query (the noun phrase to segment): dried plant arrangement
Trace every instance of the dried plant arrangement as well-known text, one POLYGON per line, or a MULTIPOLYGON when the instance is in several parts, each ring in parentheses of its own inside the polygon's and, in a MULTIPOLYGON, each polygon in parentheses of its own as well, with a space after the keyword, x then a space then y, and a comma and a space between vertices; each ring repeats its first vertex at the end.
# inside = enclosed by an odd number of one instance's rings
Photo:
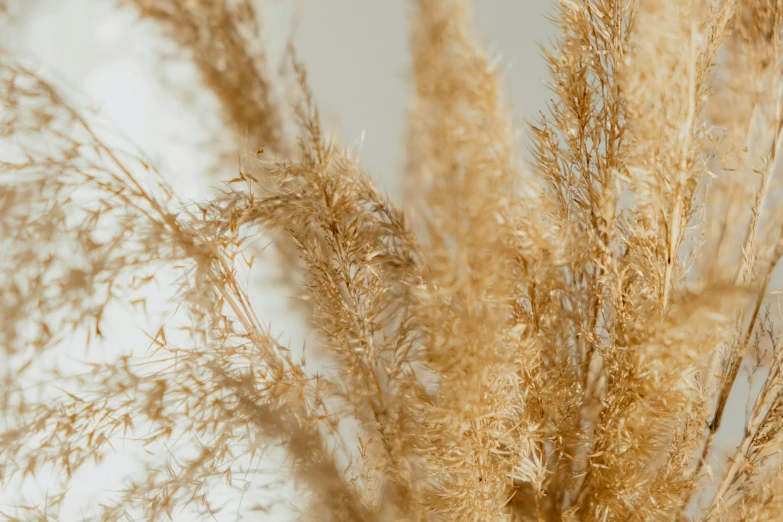
POLYGON ((559 37, 544 49, 553 99, 526 133, 531 160, 525 169, 496 63, 477 40, 465 0, 411 0, 412 85, 403 176, 408 196, 400 208, 380 192, 351 155, 322 127, 304 67, 288 52, 299 97, 290 105, 276 98, 258 35, 259 14, 250 0, 119 0, 171 37, 221 105, 224 125, 235 136, 241 164, 209 199, 185 202, 141 153, 121 142, 52 82, 7 52, 0 53, 0 342, 2 353, 0 468, 4 520, 72 520, 62 512, 85 470, 100 466, 121 451, 134 455, 132 474, 79 511, 84 520, 277 520, 274 509, 285 503, 297 519, 347 521, 783 521, 783 349, 777 328, 776 268, 783 253, 783 209, 777 164, 783 137, 783 0, 559 0, 554 8, 559 37), (253 258, 276 251, 286 285, 316 342, 304 352, 277 339, 254 306, 253 258), (106 317, 120 309, 158 320, 146 343, 113 357, 82 357, 83 350, 109 337, 106 317), (752 381, 744 415, 732 414, 727 406, 744 378, 752 381), (716 444, 723 426, 743 424, 741 439, 726 452, 716 444), (272 454, 281 462, 270 480, 261 463, 272 454), (151 310, 150 289, 164 293, 166 307, 151 310), (62 356, 80 359, 76 370, 57 364, 62 356), (288 486, 296 493, 293 506, 280 492, 288 486), (273 244, 267 251, 257 248, 261 236, 273 244))

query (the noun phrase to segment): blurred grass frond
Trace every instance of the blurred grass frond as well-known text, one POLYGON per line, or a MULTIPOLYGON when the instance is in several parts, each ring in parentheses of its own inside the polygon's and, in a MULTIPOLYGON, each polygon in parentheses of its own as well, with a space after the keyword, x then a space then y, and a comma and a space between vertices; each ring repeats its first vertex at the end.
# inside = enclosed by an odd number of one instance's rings
POLYGON ((86 521, 273 518, 281 506, 304 519, 347 521, 778 521, 782 519, 783 379, 777 266, 783 252, 783 217, 778 162, 783 135, 783 0, 559 0, 556 5, 557 40, 543 49, 553 98, 528 130, 529 168, 524 167, 497 65, 473 32, 471 11, 464 0, 413 0, 410 5, 412 90, 405 154, 406 213, 381 193, 354 158, 323 127, 306 72, 292 47, 287 53, 298 91, 291 109, 278 102, 266 68, 257 7, 249 0, 117 0, 160 28, 195 65, 204 88, 214 93, 242 160, 210 200, 183 201, 147 157, 100 126, 55 84, 16 57, 0 51, 0 335, 2 354, 0 477, 14 504, 0 509, 8 520, 61 520, 84 471, 104 465, 121 451, 133 456, 127 480, 79 511, 86 521), (273 335, 252 296, 267 291, 247 276, 259 237, 271 238, 290 291, 301 297, 315 344, 315 363, 273 335), (148 322, 143 344, 99 358, 89 348, 112 342, 112 324, 122 315, 148 322), (742 423, 742 438, 728 450, 716 442, 726 425, 742 423), (740 420, 729 410, 747 376, 747 413, 740 420), (296 505, 281 492, 293 489, 296 505))

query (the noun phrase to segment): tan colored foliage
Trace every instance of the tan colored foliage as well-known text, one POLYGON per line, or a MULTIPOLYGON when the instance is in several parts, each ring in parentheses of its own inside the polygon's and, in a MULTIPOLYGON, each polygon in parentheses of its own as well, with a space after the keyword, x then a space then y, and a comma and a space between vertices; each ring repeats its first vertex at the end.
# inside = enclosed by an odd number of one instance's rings
POLYGON ((207 518, 220 510, 219 487, 240 498, 241 515, 263 516, 277 487, 290 481, 301 495, 300 516, 319 520, 612 521, 778 521, 783 517, 780 450, 783 444, 783 352, 775 326, 775 271, 783 252, 783 220, 777 164, 783 134, 782 0, 560 0, 557 6, 558 39, 546 52, 553 100, 530 129, 531 170, 525 174, 498 70, 472 31, 471 14, 464 0, 413 0, 410 12, 413 92, 407 139, 405 180, 416 218, 412 220, 381 194, 356 162, 322 128, 304 68, 290 51, 300 99, 290 112, 274 100, 258 38, 258 15, 250 1, 122 0, 176 41, 223 107, 224 121, 243 153, 241 169, 209 201, 182 202, 146 158, 108 140, 57 88, 8 54, 0 54, 0 283, 0 342, 4 352, 0 478, 15 488, 44 476, 55 478, 44 503, 24 500, 3 512, 12 520, 55 520, 81 470, 130 445, 145 449, 138 473, 84 514, 88 520, 165 520, 186 507, 207 518), (288 271, 292 293, 306 295, 310 327, 317 333, 319 365, 312 366, 273 336, 255 312, 247 284, 248 248, 263 233, 274 239, 288 271), (149 333, 150 346, 67 373, 45 362, 65 346, 89 345, 102 336, 106 315, 123 302, 146 313, 146 291, 169 282, 167 322, 149 333), (743 372, 755 379, 744 424, 742 440, 725 456, 713 444, 728 415, 726 406, 743 372), (279 450, 285 459, 276 482, 255 482, 263 455, 279 450), (296 144, 283 132, 288 118, 301 129, 296 144))

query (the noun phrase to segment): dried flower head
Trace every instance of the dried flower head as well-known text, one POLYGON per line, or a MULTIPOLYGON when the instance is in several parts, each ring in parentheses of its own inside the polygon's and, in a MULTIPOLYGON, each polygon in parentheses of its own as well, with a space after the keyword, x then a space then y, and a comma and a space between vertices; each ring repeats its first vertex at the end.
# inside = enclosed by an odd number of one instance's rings
POLYGON ((412 98, 405 154, 409 217, 379 191, 353 158, 323 128, 305 69, 288 49, 299 96, 291 111, 276 101, 258 37, 258 12, 249 0, 121 0, 175 41, 222 106, 224 121, 242 154, 239 167, 208 201, 183 202, 148 159, 101 128, 54 84, 8 53, 0 53, 0 342, 5 363, 1 376, 0 477, 14 504, 1 512, 10 520, 60 520, 82 472, 124 452, 133 457, 133 472, 122 486, 79 508, 86 521, 149 520, 278 516, 288 486, 298 495, 294 512, 305 519, 348 521, 778 521, 783 515, 780 487, 783 440, 783 349, 776 325, 776 269, 783 252, 783 219, 777 163, 783 138, 783 0, 559 0, 554 20, 560 35, 544 52, 553 99, 529 129, 530 169, 523 168, 497 68, 473 32, 470 10, 464 0, 411 1, 412 98), (271 238, 290 290, 301 299, 316 341, 315 364, 274 336, 256 311, 250 278, 258 237, 271 238), (148 321, 146 343, 106 359, 78 350, 111 341, 111 317, 119 312, 148 321), (745 374, 751 383, 741 436, 727 454, 717 442, 745 374), (299 126, 295 141, 285 134, 288 121, 299 126), (80 358, 76 367, 59 364, 61 357, 80 358), (275 472, 265 475, 269 458, 278 458, 275 472))

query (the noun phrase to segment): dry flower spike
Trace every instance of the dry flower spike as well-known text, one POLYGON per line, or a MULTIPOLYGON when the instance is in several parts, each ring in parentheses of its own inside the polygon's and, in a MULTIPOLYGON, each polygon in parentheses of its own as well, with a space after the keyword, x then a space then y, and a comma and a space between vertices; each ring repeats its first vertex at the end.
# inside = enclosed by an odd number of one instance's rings
POLYGON ((291 486, 299 497, 293 513, 303 519, 346 521, 783 521, 783 348, 776 325, 777 266, 783 253, 783 218, 778 163, 783 138, 783 0, 559 0, 554 19, 560 35, 544 52, 553 99, 529 129, 530 169, 523 168, 499 73, 473 32, 470 10, 465 0, 411 0, 412 95, 404 172, 415 220, 386 198, 340 144, 323 129, 305 69, 288 50, 300 97, 291 110, 275 100, 258 33, 259 14, 250 0, 117 0, 160 27, 195 65, 205 89, 213 91, 241 155, 240 167, 208 201, 183 202, 148 159, 103 136, 89 115, 16 57, 0 50, 0 344, 5 364, 1 376, 0 481, 14 503, 0 507, 7 520, 59 520, 81 472, 123 451, 132 453, 137 468, 123 485, 80 509, 85 520, 266 519, 285 498, 275 492, 291 486), (275 337, 254 307, 247 272, 261 253, 254 243, 271 237, 291 293, 304 296, 300 307, 317 339, 316 365, 275 337), (107 337, 106 317, 124 305, 140 317, 159 320, 142 345, 111 360, 87 360, 74 372, 51 363, 75 346, 89 347, 107 337), (741 440, 726 453, 716 442, 744 377, 750 382, 741 440), (264 476, 263 460, 273 454, 282 462, 272 478, 264 476), (165 287, 163 311, 147 298, 165 287), (285 133, 290 122, 300 129, 294 140, 285 133), (43 500, 28 493, 45 482, 43 500))

